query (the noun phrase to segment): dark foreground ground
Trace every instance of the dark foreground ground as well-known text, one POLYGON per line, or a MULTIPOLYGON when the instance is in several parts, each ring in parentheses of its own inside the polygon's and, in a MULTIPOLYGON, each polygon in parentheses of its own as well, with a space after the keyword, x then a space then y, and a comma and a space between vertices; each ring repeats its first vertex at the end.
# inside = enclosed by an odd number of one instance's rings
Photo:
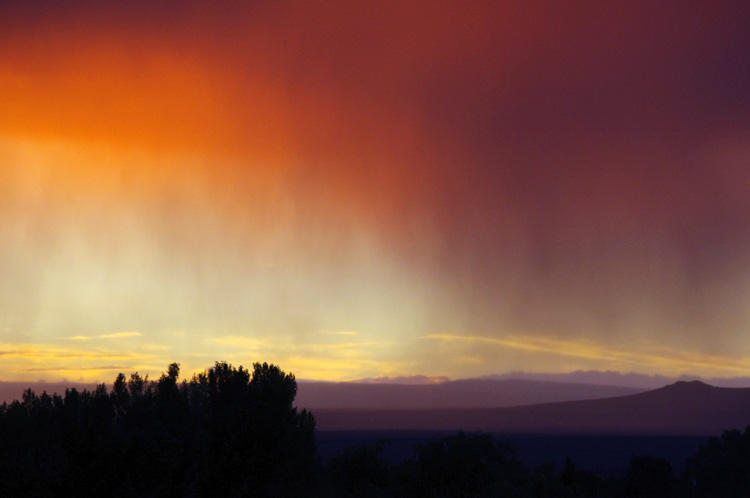
POLYGON ((252 371, 219 362, 189 382, 178 383, 179 365, 173 362, 157 381, 119 374, 110 390, 102 384, 93 391, 65 390, 65 397, 24 391, 22 399, 0 408, 0 498, 69 496, 156 497, 224 497, 435 498, 439 497, 592 498, 735 498, 750 495, 750 428, 720 431, 685 434, 686 430, 705 430, 705 421, 738 427, 732 420, 747 421, 750 390, 718 390, 706 385, 684 383, 656 391, 611 399, 534 405, 529 407, 467 410, 403 410, 386 413, 370 410, 324 410, 320 419, 293 406, 297 382, 274 365, 254 364, 252 371), (395 422, 420 423, 409 429, 371 426, 395 422), (710 410, 699 410, 680 402, 697 403, 697 398, 709 404, 710 410), (345 430, 332 423, 338 420, 355 426, 345 430), (466 427, 466 432, 448 431, 444 428, 466 427), (570 430, 583 426, 588 432, 570 430))
MULTIPOLYGON (((669 460, 676 474, 682 474, 686 459, 696 454, 700 446, 706 444, 708 438, 697 436, 633 436, 585 435, 493 434, 498 441, 508 440, 516 447, 520 460, 526 468, 532 469, 541 464, 552 463, 559 469, 564 465, 566 457, 570 457, 579 470, 590 472, 601 477, 621 477, 626 475, 629 464, 633 457, 649 455, 669 460)), ((318 431, 316 437, 320 456, 325 461, 350 446, 384 442, 384 454, 391 463, 398 463, 414 456, 414 445, 428 443, 432 438, 454 435, 456 432, 412 431, 318 431)))

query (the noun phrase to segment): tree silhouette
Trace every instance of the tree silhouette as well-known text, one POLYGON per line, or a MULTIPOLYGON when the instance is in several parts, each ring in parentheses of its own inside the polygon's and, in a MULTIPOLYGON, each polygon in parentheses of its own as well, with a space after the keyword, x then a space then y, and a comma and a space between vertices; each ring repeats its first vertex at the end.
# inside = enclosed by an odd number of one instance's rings
POLYGON ((299 414, 293 406, 297 386, 294 376, 266 363, 253 365, 253 376, 242 367, 235 368, 225 362, 216 362, 213 367, 179 384, 179 364, 173 362, 155 382, 134 373, 127 382, 124 373, 117 376, 110 391, 102 384, 92 391, 66 390, 64 397, 44 393, 38 397, 30 389, 24 392, 22 400, 0 406, 0 496, 268 496, 309 496, 315 493, 317 464, 314 437, 314 417, 304 410, 299 414))

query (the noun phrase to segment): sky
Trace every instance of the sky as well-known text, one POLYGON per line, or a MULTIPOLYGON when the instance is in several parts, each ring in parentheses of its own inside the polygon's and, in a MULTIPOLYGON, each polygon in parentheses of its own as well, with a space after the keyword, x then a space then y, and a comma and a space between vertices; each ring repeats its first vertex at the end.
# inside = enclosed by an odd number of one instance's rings
POLYGON ((513 372, 559 373, 586 370, 720 377, 750 376, 750 29, 750 6, 745 1, 521 2, 378 1, 136 2, 10 2, 0 4, 0 381, 112 381, 118 372, 160 373, 177 360, 185 376, 221 361, 247 366, 256 361, 274 362, 303 379, 336 380, 406 376, 465 378, 513 372))

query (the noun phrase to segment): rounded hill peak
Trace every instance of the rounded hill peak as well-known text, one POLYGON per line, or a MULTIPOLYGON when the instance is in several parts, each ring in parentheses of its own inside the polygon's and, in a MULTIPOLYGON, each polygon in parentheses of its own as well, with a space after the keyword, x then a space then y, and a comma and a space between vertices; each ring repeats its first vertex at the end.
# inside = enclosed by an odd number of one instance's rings
POLYGON ((683 380, 679 380, 673 384, 665 386, 665 388, 678 389, 684 390, 697 389, 713 388, 714 386, 709 385, 702 381, 698 380, 687 381, 683 380))

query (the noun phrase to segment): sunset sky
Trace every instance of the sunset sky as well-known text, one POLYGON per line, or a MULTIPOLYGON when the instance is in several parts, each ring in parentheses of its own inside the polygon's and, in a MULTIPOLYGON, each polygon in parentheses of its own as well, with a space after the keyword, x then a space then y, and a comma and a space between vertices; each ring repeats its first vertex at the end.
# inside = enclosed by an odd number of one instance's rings
POLYGON ((184 375, 222 360, 247 366, 256 361, 274 362, 303 379, 339 380, 416 375, 462 378, 518 371, 551 373, 591 369, 670 375, 749 376, 750 368, 750 3, 743 1, 460 1, 46 2, 9 1, 0 3, 0 381, 112 381, 118 372, 161 373, 171 361, 181 362, 184 375))

